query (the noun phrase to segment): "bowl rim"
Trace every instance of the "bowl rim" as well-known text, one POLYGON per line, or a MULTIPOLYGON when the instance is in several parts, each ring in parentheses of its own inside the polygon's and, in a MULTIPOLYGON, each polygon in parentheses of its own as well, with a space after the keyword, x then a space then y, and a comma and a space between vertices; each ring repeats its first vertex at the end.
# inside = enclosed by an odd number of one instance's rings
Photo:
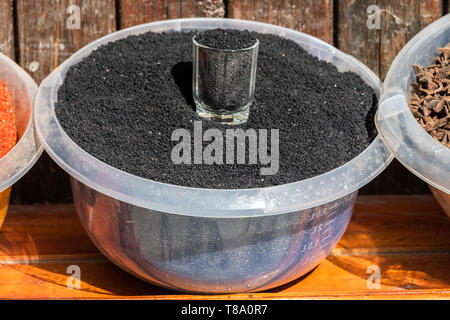
POLYGON ((30 170, 40 157, 44 149, 43 145, 40 142, 35 133, 34 116, 34 101, 38 88, 36 83, 27 72, 24 71, 19 65, 6 55, 0 52, 0 60, 5 63, 25 82, 30 98, 31 110, 27 125, 22 135, 12 149, 4 156, 0 160, 0 167, 14 168, 14 172, 9 172, 4 179, 0 182, 0 192, 6 190, 21 178, 30 170), (33 153, 27 153, 26 161, 21 163, 19 166, 15 164, 17 160, 17 154, 23 154, 23 151, 31 148, 33 149, 33 153))
MULTIPOLYGON (((378 131, 385 144, 399 162, 417 177, 441 191, 450 194, 449 184, 443 186, 441 176, 439 182, 437 176, 426 172, 422 172, 411 159, 407 157, 405 152, 413 152, 416 158, 421 157, 420 153, 429 158, 433 157, 437 153, 444 154, 446 159, 450 159, 450 149, 444 146, 437 141, 420 126, 410 111, 409 106, 408 93, 395 81, 399 78, 407 78, 412 71, 412 66, 408 72, 401 68, 412 54, 422 43, 432 39, 435 33, 439 33, 445 28, 450 29, 450 14, 447 14, 427 26, 414 36, 402 49, 398 54, 392 63, 386 76, 383 86, 378 109, 375 116, 375 123, 378 131), (397 139, 392 139, 393 129, 389 125, 383 123, 387 117, 382 110, 388 111, 388 117, 402 115, 402 119, 398 118, 399 123, 397 130, 396 137, 401 133, 400 137, 411 137, 411 132, 414 131, 414 137, 411 141, 418 140, 427 142, 421 145, 422 149, 416 153, 413 145, 405 143, 405 141, 397 139), (389 111, 391 102, 396 108, 395 112, 389 111)), ((446 168, 444 163, 433 164, 440 172, 439 176, 446 172, 450 174, 450 168, 446 168)))
POLYGON ((41 83, 36 97, 35 120, 38 134, 46 150, 53 160, 74 178, 93 189, 106 195, 136 206, 175 214, 206 217, 253 217, 286 213, 306 209, 328 203, 354 192, 372 180, 386 168, 392 160, 393 156, 383 143, 379 134, 369 146, 357 156, 341 166, 320 175, 303 180, 286 184, 261 188, 233 189, 208 189, 174 185, 143 178, 115 168, 90 155, 69 138, 62 128, 54 115, 54 101, 45 101, 47 92, 55 96, 55 88, 52 89, 52 82, 61 84, 63 80, 61 74, 66 72, 70 66, 89 54, 96 48, 109 40, 113 41, 127 36, 140 34, 157 29, 159 27, 174 27, 173 31, 194 30, 197 23, 211 23, 218 27, 234 27, 238 24, 242 25, 241 29, 258 26, 263 29, 261 32, 275 33, 282 36, 294 34, 309 41, 306 45, 311 46, 320 52, 325 52, 348 62, 376 84, 374 90, 381 90, 381 83, 377 76, 367 67, 355 58, 340 51, 322 40, 295 30, 260 22, 225 18, 183 18, 152 22, 135 26, 117 31, 101 38, 80 49, 56 69, 41 83), (358 165, 358 161, 372 156, 373 152, 378 152, 382 158, 380 162, 356 184, 349 187, 342 187, 340 192, 317 199, 299 201, 287 207, 279 206, 273 201, 289 197, 291 192, 286 191, 313 182, 317 184, 334 174, 339 173, 344 168, 358 165), (62 157, 59 150, 54 151, 54 140, 60 139, 70 143, 71 152, 81 155, 110 174, 102 181, 91 179, 78 170, 67 163, 68 157, 62 157), (127 194, 111 181, 119 181, 121 176, 136 184, 145 185, 146 193, 142 193, 137 187, 133 188, 137 194, 127 194), (52 126, 59 135, 57 139, 50 139, 44 128, 48 125, 52 126), (176 205, 164 205, 162 200, 155 201, 161 194, 161 188, 170 201, 174 201, 176 205), (229 202, 236 202, 223 209, 215 203, 216 199, 225 200, 229 202), (186 199, 193 195, 206 197, 202 202, 199 198, 195 203, 186 199), (46 107, 51 114, 47 119, 41 116, 46 107), (184 199, 175 199, 178 194, 187 195, 184 199))

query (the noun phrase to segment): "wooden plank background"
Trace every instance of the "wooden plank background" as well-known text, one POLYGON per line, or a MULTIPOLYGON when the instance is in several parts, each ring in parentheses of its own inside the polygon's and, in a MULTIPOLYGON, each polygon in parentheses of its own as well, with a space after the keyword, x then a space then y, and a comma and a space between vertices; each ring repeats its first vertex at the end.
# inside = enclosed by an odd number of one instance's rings
MULTIPOLYGON (((401 0, 397 1, 377 0, 176 0, 95 0, 91 1, 73 0, 0 0, 0 51, 15 59, 38 83, 55 68, 74 52, 88 43, 104 35, 120 29, 147 22, 182 17, 225 17, 261 21, 284 26, 314 35, 361 60, 383 79, 390 64, 405 43, 424 27, 441 16, 449 12, 449 0, 401 0), (368 7, 376 4, 380 10, 380 28, 369 29, 367 23, 369 16, 368 7), (72 15, 68 8, 76 4, 80 9, 80 29, 67 29, 67 20, 72 15)), ((13 188, 12 203, 33 203, 66 202, 71 200, 70 189, 67 175, 44 154, 33 169, 13 188)), ((429 192, 427 185, 403 168, 398 162, 394 161, 388 169, 360 192, 367 194, 417 194, 429 192)))
POLYGON ((1 52, 14 59, 15 58, 14 47, 14 30, 13 13, 12 0, 0 0, 0 52, 1 52))
POLYGON ((83 229, 72 204, 57 204, 45 206, 27 205, 11 206, 0 235, 0 299, 199 299, 406 299, 450 299, 449 257, 450 241, 450 221, 431 195, 413 196, 362 196, 357 199, 353 216, 343 237, 327 258, 307 276, 280 287, 261 293, 222 295, 193 295, 178 293, 150 285, 124 272, 107 260, 92 243, 83 229), (67 269, 71 265, 80 266, 81 282, 80 290, 67 289, 68 274, 67 269), (368 268, 371 264, 380 267, 380 289, 369 289, 367 285, 368 268))

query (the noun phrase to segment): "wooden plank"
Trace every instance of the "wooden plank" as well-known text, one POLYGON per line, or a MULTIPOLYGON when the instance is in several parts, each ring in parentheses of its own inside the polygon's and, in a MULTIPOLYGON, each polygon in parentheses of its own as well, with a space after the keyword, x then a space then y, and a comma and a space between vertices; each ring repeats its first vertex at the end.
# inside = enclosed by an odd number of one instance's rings
POLYGON ((450 221, 433 197, 425 195, 419 196, 359 196, 355 206, 355 212, 345 233, 338 245, 333 251, 334 254, 355 254, 401 252, 420 252, 424 251, 439 252, 448 252, 450 248, 450 239, 448 235, 450 231, 450 221))
POLYGON ((388 71, 393 60, 405 44, 417 33, 429 24, 439 18, 443 13, 441 0, 430 0, 418 2, 413 0, 394 1, 378 0, 339 0, 338 5, 338 45, 340 49, 356 57, 367 65, 383 79, 388 71), (379 26, 374 25, 377 12, 379 12, 379 26))
POLYGON ((354 215, 345 234, 330 256, 308 275, 284 286, 261 293, 209 296, 180 294, 145 283, 124 272, 102 257, 90 242, 81 227, 72 205, 26 206, 12 206, 0 236, 0 298, 23 298, 40 299, 44 298, 141 299, 304 299, 435 299, 450 298, 450 277, 448 273, 450 266, 450 240, 448 236, 450 221, 439 207, 432 196, 358 196, 354 215), (81 290, 71 290, 66 287, 68 277, 67 268, 72 265, 80 266, 81 273, 81 290), (380 289, 369 289, 367 285, 368 267, 376 265, 380 268, 381 284, 380 289))
POLYGON ((230 18, 245 19, 265 22, 280 25, 307 33, 316 36, 329 43, 333 43, 333 1, 329 0, 322 0, 318 1, 308 0, 281 0, 275 1, 263 0, 265 1, 251 0, 244 1, 236 0, 230 0, 228 8, 230 18))
MULTIPOLYGON (((425 195, 421 196, 358 196, 353 217, 344 235, 338 245, 333 251, 334 254, 366 254, 396 252, 417 252, 424 251, 439 252, 448 251, 450 247, 450 239, 448 235, 450 228, 450 221, 432 196, 425 195)), ((42 259, 47 260, 51 257, 64 256, 70 253, 80 258, 90 258, 94 255, 98 255, 98 251, 88 238, 81 226, 72 204, 51 205, 11 206, 0 234, 0 259, 20 260, 26 254, 30 260, 36 261, 42 259)))
POLYGON ((386 293, 399 293, 403 290, 434 289, 449 290, 448 283, 449 277, 444 270, 450 268, 450 262, 447 254, 406 254, 390 254, 388 255, 331 255, 309 275, 303 279, 281 289, 283 294, 305 292, 333 294, 364 293, 369 295, 378 291, 386 293), (381 285, 380 289, 369 289, 367 283, 370 273, 367 272, 369 266, 379 266, 381 285), (321 288, 319 282, 323 284, 321 288))
POLYGON ((300 1, 292 1, 291 9, 292 17, 291 28, 313 35, 331 44, 333 43, 333 1, 327 0, 307 0, 309 1, 302 0, 300 1))
MULTIPOLYGON (((115 0, 86 1, 78 0, 74 1, 70 0, 42 0, 36 1, 16 0, 18 20, 18 40, 21 66, 30 73, 38 84, 55 68, 79 48, 104 35, 114 31, 116 27, 115 14, 115 0), (77 23, 77 14, 76 7, 69 8, 74 4, 80 9, 79 29, 77 23)), ((71 201, 70 188, 68 177, 45 153, 33 168, 21 181, 14 185, 12 196, 12 203, 37 203, 71 201)))
MULTIPOLYGON (((125 296, 145 295, 162 293, 164 290, 146 283, 124 272, 105 259, 92 259, 90 260, 75 260, 21 264, 0 264, 0 281, 1 285, 0 298, 12 297, 30 299, 55 298, 59 299, 70 298, 82 298, 86 299, 95 298, 119 298, 125 296), (74 265, 80 267, 81 283, 81 290, 72 290, 67 288, 67 281, 70 275, 67 271, 67 267, 74 265)), ((166 294, 170 293, 166 290, 166 294)))
POLYGON ((181 17, 185 18, 196 17, 198 14, 198 1, 196 0, 181 0, 181 17))
POLYGON ((121 0, 119 13, 120 17, 120 24, 121 28, 124 28, 148 22, 169 19, 183 18, 199 16, 202 17, 223 17, 225 13, 225 6, 223 0, 155 0, 157 1, 149 0, 121 0))
POLYGON ((380 78, 384 78, 392 62, 404 45, 416 34, 429 24, 442 16, 442 2, 439 0, 424 0, 418 2, 414 0, 393 1, 383 0, 379 0, 379 5, 383 12, 383 18, 381 21, 381 36, 380 59, 380 78))
POLYGON ((33 77, 38 83, 55 68, 74 52, 90 42, 108 33, 115 31, 115 7, 114 0, 105 0, 90 2, 79 0, 75 1, 65 0, 60 1, 50 0, 30 1, 18 0, 17 4, 20 58, 22 66, 31 73, 33 77), (74 5, 80 9, 80 14, 78 20, 76 8, 69 10, 74 5), (43 10, 43 8, 51 8, 51 10, 43 10), (80 22, 78 27, 76 21, 80 22))
POLYGON ((72 258, 91 258, 94 256, 102 257, 101 256, 84 231, 75 212, 73 204, 61 204, 63 205, 40 206, 36 205, 26 206, 11 206, 3 227, 0 233, 0 261, 10 261, 25 260, 32 261, 56 259, 70 254, 72 258))
POLYGON ((153 19, 153 0, 142 1, 122 0, 120 3, 119 13, 120 19, 120 28, 126 28, 131 26, 140 24, 154 20, 153 19))
POLYGON ((12 0, 0 0, 0 52, 8 56, 13 59, 15 59, 14 46, 14 32, 13 13, 12 0))
POLYGON ((0 264, 0 299, 14 298, 19 299, 166 299, 298 299, 306 298, 325 299, 347 299, 351 298, 378 299, 417 299, 421 298, 434 299, 450 297, 448 270, 450 266, 448 254, 420 255, 404 255, 393 254, 384 256, 362 255, 331 256, 325 260, 307 276, 279 288, 260 293, 249 293, 226 295, 189 295, 160 288, 133 277, 106 260, 101 259, 56 261, 36 263, 20 263, 0 264), (367 280, 370 275, 366 269, 372 265, 380 266, 381 282, 381 289, 368 289, 367 280), (73 265, 80 267, 81 286, 79 290, 67 289, 67 282, 70 275, 66 269, 73 265))
POLYGON ((380 31, 371 19, 367 12, 369 6, 378 4, 376 0, 340 0, 338 3, 338 11, 337 16, 338 20, 337 31, 337 44, 338 48, 347 53, 352 55, 364 63, 373 71, 379 75, 379 57, 380 31), (368 26, 368 20, 369 22, 370 29, 368 26))

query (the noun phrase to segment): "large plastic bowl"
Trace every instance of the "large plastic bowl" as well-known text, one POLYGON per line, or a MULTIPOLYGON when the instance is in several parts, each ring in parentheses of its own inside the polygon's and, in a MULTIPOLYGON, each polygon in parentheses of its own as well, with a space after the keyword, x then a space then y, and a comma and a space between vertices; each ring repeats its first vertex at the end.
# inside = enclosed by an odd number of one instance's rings
POLYGON ((435 60, 439 53, 438 49, 445 46, 450 40, 450 15, 446 15, 430 25, 415 36, 400 52, 390 68, 385 80, 379 108, 376 117, 377 128, 383 139, 399 161, 412 172, 430 185, 431 189, 446 212, 450 217, 450 149, 442 145, 428 134, 417 122, 409 109, 409 103, 412 93, 412 84, 416 82, 416 77, 412 67, 413 64, 424 66, 430 65, 435 60))
POLYGON ((357 73, 380 94, 380 81, 370 70, 358 61, 316 38, 288 29, 267 24, 238 20, 197 18, 164 21, 137 26, 114 33, 92 43, 75 54, 43 81, 37 96, 35 114, 39 135, 52 158, 72 176, 72 189, 77 212, 85 229, 98 248, 112 261, 129 272, 143 279, 165 287, 183 291, 211 293, 260 291, 286 283, 310 271, 332 250, 344 232, 351 217, 358 189, 378 175, 391 162, 392 156, 378 136, 366 150, 353 160, 330 172, 304 181, 274 187, 232 190, 202 189, 165 184, 141 178, 113 168, 86 153, 69 138, 56 119, 54 109, 57 89, 61 84, 69 67, 81 60, 99 46, 107 42, 148 31, 165 32, 226 28, 245 29, 281 35, 294 40, 314 55, 333 63, 341 70, 351 70, 357 73))
POLYGON ((37 86, 33 79, 14 62, 6 56, 0 53, 0 80, 6 84, 12 98, 13 106, 18 134, 18 142, 10 152, 0 159, 0 229, 2 225, 8 208, 11 186, 23 176, 34 164, 42 153, 43 149, 35 134, 32 110, 35 95, 37 90, 37 86))

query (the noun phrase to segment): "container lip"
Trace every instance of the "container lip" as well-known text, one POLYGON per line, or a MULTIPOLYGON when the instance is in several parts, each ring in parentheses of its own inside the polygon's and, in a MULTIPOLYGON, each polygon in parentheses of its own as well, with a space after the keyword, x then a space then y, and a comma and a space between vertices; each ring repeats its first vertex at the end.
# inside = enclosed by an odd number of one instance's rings
MULTIPOLYGON (((421 157, 431 159, 436 156, 437 152, 450 160, 450 150, 431 137, 419 124, 414 118, 409 109, 409 97, 411 86, 403 87, 404 83, 399 83, 398 79, 407 79, 412 71, 412 67, 408 69, 404 68, 405 63, 410 66, 414 63, 414 59, 420 58, 420 54, 415 54, 424 44, 436 37, 442 32, 447 29, 447 35, 450 31, 450 14, 447 14, 429 25, 413 37, 402 49, 394 60, 387 74, 383 84, 382 93, 380 100, 380 106, 375 116, 376 127, 379 133, 386 145, 398 161, 410 171, 422 180, 440 190, 450 195, 450 188, 437 181, 437 175, 424 171, 417 167, 412 158, 407 157, 407 150, 412 153, 416 154, 416 158, 421 157), (402 114, 401 118, 393 114, 398 122, 397 126, 393 128, 388 124, 383 124, 384 118, 380 116, 380 111, 384 103, 389 103, 390 99, 400 98, 404 102, 396 106, 398 114, 402 114), (421 150, 416 150, 412 144, 390 137, 394 134, 406 138, 410 138, 411 141, 427 141, 421 145, 421 150), (414 135, 408 134, 408 132, 414 132, 414 135), (394 132, 390 130, 399 130, 394 132)), ((440 175, 446 175, 450 178, 450 170, 449 163, 440 162, 439 164, 433 164, 440 171, 440 175)))
MULTIPOLYGON (((392 148, 391 144, 388 143, 388 140, 385 139, 381 133, 380 134, 385 144, 389 149, 395 158, 412 173, 427 183, 432 186, 439 190, 449 194, 449 193, 438 184, 430 180, 424 175, 420 172, 411 166, 408 162, 403 159, 403 157, 399 156, 395 149, 392 148)), ((377 123, 377 130, 381 130, 381 129, 377 123)), ((378 118, 378 114, 376 114, 376 119, 378 118)))
POLYGON ((197 35, 194 35, 192 39, 193 44, 201 48, 211 51, 219 52, 234 53, 249 51, 259 47, 259 39, 256 39, 255 43, 252 45, 248 47, 237 49, 221 49, 210 47, 200 43, 196 40, 197 35))
POLYGON ((34 100, 38 87, 36 83, 29 74, 25 72, 22 68, 6 55, 0 53, 0 60, 10 66, 24 82, 29 92, 30 97, 31 111, 27 126, 23 134, 12 149, 4 156, 0 160, 0 167, 13 168, 13 171, 6 174, 0 182, 0 192, 1 192, 13 185, 29 171, 37 161, 44 150, 43 146, 37 138, 34 126, 34 100), (17 165, 17 154, 24 155, 25 153, 24 161, 17 165), (27 152, 31 150, 33 152, 27 152))
POLYGON ((42 82, 36 98, 35 119, 38 134, 48 153, 58 164, 74 178, 93 189, 114 198, 140 207, 183 215, 210 217, 245 217, 280 214, 309 208, 327 203, 354 192, 373 179, 387 167, 393 157, 383 143, 379 135, 374 140, 363 152, 345 164, 326 173, 300 181, 282 185, 247 189, 205 189, 174 185, 146 179, 114 168, 89 154, 68 137, 57 120, 54 111, 54 100, 50 101, 49 97, 56 99, 56 85, 61 84, 65 73, 69 67, 109 40, 114 41, 129 35, 135 35, 150 31, 156 32, 173 31, 188 31, 210 29, 212 24, 217 27, 248 29, 254 30, 258 27, 259 32, 272 33, 292 39, 301 45, 300 40, 293 39, 293 35, 305 42, 303 47, 309 46, 317 51, 319 55, 323 53, 340 58, 370 79, 376 92, 382 86, 376 75, 358 60, 340 51, 321 40, 294 30, 259 22, 234 19, 206 18, 188 18, 184 19, 167 20, 140 25, 125 29, 106 36, 95 41, 78 51, 55 70, 42 82), (338 192, 318 196, 298 201, 288 206, 278 206, 275 202, 284 197, 292 196, 293 190, 308 189, 312 184, 321 185, 325 191, 324 184, 338 180, 337 173, 342 173, 345 169, 360 172, 361 177, 347 186, 341 183, 338 192), (380 160, 366 171, 360 165, 375 155, 379 155, 380 160), (132 193, 126 186, 117 185, 125 179, 127 185, 134 184, 132 193), (73 162, 72 156, 78 156, 84 160, 82 165, 73 162), (65 142, 64 147, 57 147, 56 140, 65 142), (93 171, 100 172, 96 178, 91 177, 93 171), (188 199, 192 196, 199 200, 194 203, 188 199), (164 199, 176 204, 166 206, 164 199), (46 131, 45 126, 50 126, 51 134, 46 131), (63 154, 62 150, 70 152, 70 156, 63 154), (226 202, 226 209, 220 206, 226 202), (58 137, 53 137, 54 132, 58 137), (47 117, 43 116, 47 112, 47 117))

